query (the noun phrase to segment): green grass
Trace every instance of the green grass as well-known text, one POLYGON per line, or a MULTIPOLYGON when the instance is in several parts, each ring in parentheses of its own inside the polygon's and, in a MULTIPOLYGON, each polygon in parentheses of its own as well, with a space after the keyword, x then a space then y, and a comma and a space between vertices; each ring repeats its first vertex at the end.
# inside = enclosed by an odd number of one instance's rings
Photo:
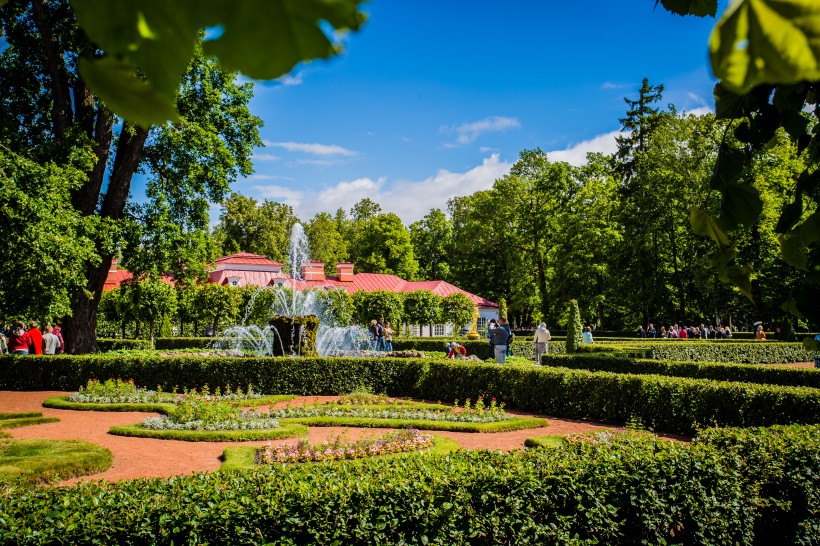
POLYGON ((111 465, 113 457, 109 450, 94 444, 78 440, 59 440, 23 439, 21 440, 0 440, 0 483, 24 482, 32 484, 49 483, 74 477, 98 473, 108 469, 111 465))
MULTIPOLYGON (((429 449, 365 458, 330 462, 290 463, 300 465, 332 464, 336 463, 347 464, 357 464, 372 458, 391 458, 430 454, 446 454, 460 449, 458 443, 448 438, 434 435, 434 443, 429 449)), ((255 454, 259 448, 254 446, 228 446, 225 450, 222 457, 223 462, 219 470, 224 471, 249 470, 257 469, 263 466, 254 464, 255 454)))
POLYGON ((58 422, 59 418, 49 417, 24 417, 16 419, 7 418, 7 419, 0 420, 0 429, 8 429, 17 428, 25 426, 41 424, 54 422, 58 422))
MULTIPOLYGON (((82 403, 69 401, 67 396, 59 396, 46 399, 43 403, 44 408, 90 411, 131 412, 150 412, 168 415, 174 411, 176 405, 172 403, 119 403, 115 404, 97 403, 82 403)), ((295 399, 297 395, 271 395, 260 398, 241 401, 241 407, 252 407, 272 404, 283 401, 295 399)))
POLYGON ((281 427, 274 429, 214 431, 166 430, 154 430, 143 428, 141 424, 112 427, 108 433, 121 436, 190 441, 208 441, 212 442, 225 441, 253 441, 278 439, 304 435, 307 431, 307 427, 298 423, 282 423, 281 427))
POLYGON ((445 411, 453 409, 453 405, 448 405, 439 403, 417 402, 413 401, 399 400, 398 403, 392 404, 340 404, 333 402, 328 402, 316 404, 307 404, 302 407, 311 408, 313 407, 324 408, 332 407, 341 409, 372 410, 376 411, 397 409, 402 410, 417 410, 445 411))
POLYGON ((565 443, 565 436, 561 435, 547 435, 543 436, 527 437, 524 443, 525 447, 548 447, 552 448, 559 447, 565 443))
POLYGON ((549 425, 548 420, 541 418, 514 418, 502 421, 487 423, 477 423, 403 419, 379 419, 359 417, 337 417, 323 416, 319 417, 281 418, 279 423, 299 423, 310 426, 338 426, 372 428, 404 428, 411 427, 421 430, 436 430, 458 432, 483 433, 492 433, 544 427, 549 425))
POLYGON ((17 413, 0 413, 0 421, 4 420, 13 419, 25 418, 32 417, 41 417, 43 413, 37 412, 21 412, 17 413))

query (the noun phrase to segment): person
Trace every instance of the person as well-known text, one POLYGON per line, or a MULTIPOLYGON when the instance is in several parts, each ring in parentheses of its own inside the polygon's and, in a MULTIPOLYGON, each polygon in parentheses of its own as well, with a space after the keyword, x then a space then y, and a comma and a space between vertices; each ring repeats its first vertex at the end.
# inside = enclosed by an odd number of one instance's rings
POLYGON ((682 325, 679 330, 678 333, 678 337, 681 339, 687 339, 689 336, 685 325, 682 325))
POLYGON ((42 342, 42 334, 38 327, 38 323, 35 321, 31 321, 29 324, 29 328, 28 332, 31 338, 31 346, 29 354, 33 353, 39 355, 43 355, 42 342))
POLYGON ((461 345, 456 342, 449 342, 446 346, 448 353, 447 358, 452 359, 460 359, 466 356, 467 352, 465 346, 461 345))
POLYGON ((666 328, 664 325, 662 325, 660 333, 660 337, 663 338, 667 338, 668 336, 666 328))
POLYGON ((656 330, 653 324, 653 323, 650 322, 646 331, 646 337, 649 338, 655 338, 656 336, 656 330))
POLYGON ((30 354, 29 351, 32 344, 31 336, 29 334, 25 329, 25 323, 22 321, 18 321, 9 336, 8 341, 8 348, 11 354, 20 355, 25 355, 30 354))
POLYGON ((9 352, 8 347, 8 340, 7 335, 8 329, 5 323, 1 329, 0 327, 0 354, 6 354, 9 352))
POLYGON ((377 328, 377 351, 385 351, 385 337, 384 318, 382 317, 378 319, 377 328))
POLYGON ((65 345, 63 337, 61 332, 61 328, 59 325, 55 325, 53 329, 53 333, 58 337, 60 344, 58 350, 56 354, 61 354, 65 352, 65 345))
POLYGON ((594 341, 592 335, 592 328, 588 326, 587 326, 585 330, 582 334, 582 343, 586 344, 590 344, 594 343, 594 341))
POLYGON ((541 322, 535 331, 533 340, 535 351, 535 359, 536 363, 541 364, 541 358, 543 355, 548 353, 548 342, 551 338, 550 332, 546 329, 546 324, 541 322))
POLYGON ((486 338, 487 337, 491 355, 494 354, 493 340, 492 336, 491 331, 497 327, 497 321, 494 319, 490 319, 490 321, 488 322, 486 338))
POLYGON ((497 327, 490 331, 492 344, 494 351, 494 356, 497 363, 502 364, 506 362, 507 345, 510 331, 506 327, 505 329, 506 321, 505 317, 500 317, 497 323, 497 327))
POLYGON ((766 339, 766 335, 763 329, 763 327, 762 323, 758 323, 756 327, 755 335, 755 339, 765 341, 766 339))
POLYGON ((371 322, 369 330, 371 337, 371 350, 376 351, 378 346, 378 342, 379 336, 378 332, 379 328, 378 321, 374 318, 371 322))
POLYGON ((731 328, 728 326, 726 326, 724 330, 724 339, 731 339, 732 337, 731 328))
POLYGON ((637 337, 641 338, 645 338, 646 336, 646 332, 643 327, 643 325, 639 325, 638 329, 636 333, 637 337))
POLYGON ((45 332, 42 336, 42 354, 49 355, 57 354, 57 351, 60 345, 60 340, 53 332, 53 327, 50 325, 46 325, 45 332))
POLYGON ((391 322, 386 322, 384 329, 384 346, 385 344, 384 350, 387 352, 393 352, 392 337, 395 332, 391 327, 391 322))

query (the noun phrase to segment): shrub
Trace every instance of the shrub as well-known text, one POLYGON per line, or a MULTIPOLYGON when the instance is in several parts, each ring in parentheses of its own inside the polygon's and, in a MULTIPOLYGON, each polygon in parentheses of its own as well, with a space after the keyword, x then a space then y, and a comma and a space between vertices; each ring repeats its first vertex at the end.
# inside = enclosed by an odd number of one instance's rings
POLYGON ((706 362, 683 362, 664 360, 652 360, 626 357, 623 353, 616 355, 599 354, 595 355, 545 355, 542 364, 578 369, 619 373, 648 374, 755 383, 776 385, 820 388, 820 370, 777 366, 773 367, 756 365, 706 362))
POLYGON ((566 353, 575 353, 582 343, 582 324, 578 304, 576 300, 570 300, 570 312, 566 344, 566 353))
POLYGON ((120 350, 151 350, 151 344, 150 340, 134 339, 116 339, 98 338, 97 340, 98 346, 101 352, 106 352, 120 350))
POLYGON ((202 474, 171 479, 88 483, 69 488, 20 488, 0 497, 4 543, 211 544, 386 544, 409 543, 452 544, 641 544, 811 544, 816 542, 816 515, 820 507, 820 429, 816 427, 788 427, 757 431, 707 431, 701 440, 689 444, 659 440, 643 435, 594 434, 586 441, 570 441, 556 447, 505 454, 485 451, 460 451, 447 456, 409 455, 400 458, 363 460, 356 464, 277 465, 252 471, 202 474))

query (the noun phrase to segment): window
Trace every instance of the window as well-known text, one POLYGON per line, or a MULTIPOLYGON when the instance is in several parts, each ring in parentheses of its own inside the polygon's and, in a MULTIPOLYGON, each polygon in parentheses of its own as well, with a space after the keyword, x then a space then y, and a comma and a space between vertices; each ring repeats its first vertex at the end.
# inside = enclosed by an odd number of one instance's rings
POLYGON ((230 277, 228 281, 229 285, 232 286, 236 287, 240 286, 240 281, 239 277, 230 277))
POLYGON ((486 317, 479 317, 477 321, 477 325, 476 327, 478 331, 480 331, 485 330, 487 326, 487 322, 488 322, 486 317))
POLYGON ((442 336, 446 335, 445 326, 446 325, 444 325, 437 324, 433 326, 434 336, 442 336))

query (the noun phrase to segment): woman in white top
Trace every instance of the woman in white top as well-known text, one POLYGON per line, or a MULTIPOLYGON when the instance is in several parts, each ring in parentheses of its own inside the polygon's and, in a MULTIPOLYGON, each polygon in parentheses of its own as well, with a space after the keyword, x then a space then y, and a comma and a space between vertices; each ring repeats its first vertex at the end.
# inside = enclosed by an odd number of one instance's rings
POLYGON ((534 335, 535 359, 536 363, 541 364, 541 357, 548 352, 548 342, 551 338, 550 332, 546 329, 546 325, 542 322, 535 331, 534 335))
POLYGON ((590 344, 594 343, 592 335, 591 327, 588 326, 582 334, 583 338, 583 343, 586 344, 590 344))

